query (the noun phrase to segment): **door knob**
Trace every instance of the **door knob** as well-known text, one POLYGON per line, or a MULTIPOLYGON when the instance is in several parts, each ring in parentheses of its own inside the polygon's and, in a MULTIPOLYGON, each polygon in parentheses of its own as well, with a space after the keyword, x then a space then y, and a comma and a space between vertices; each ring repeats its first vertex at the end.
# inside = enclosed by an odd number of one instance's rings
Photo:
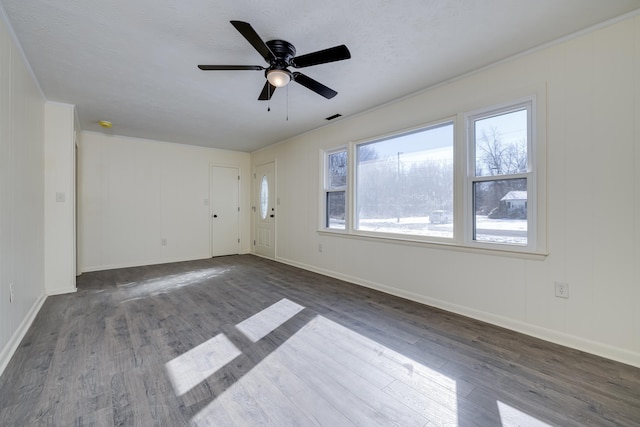
POLYGON ((271 214, 270 217, 273 218, 274 216, 274 214, 271 214))
POLYGON ((213 217, 216 218, 217 218, 217 214, 214 214, 213 217))

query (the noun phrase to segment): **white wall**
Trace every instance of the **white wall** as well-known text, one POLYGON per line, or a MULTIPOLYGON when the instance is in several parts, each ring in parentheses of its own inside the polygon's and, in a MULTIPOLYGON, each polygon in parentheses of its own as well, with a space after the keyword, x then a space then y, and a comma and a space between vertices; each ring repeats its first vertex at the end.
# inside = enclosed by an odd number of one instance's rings
POLYGON ((75 235, 75 109, 73 105, 47 102, 45 106, 45 151, 44 168, 45 180, 44 197, 45 219, 45 269, 44 273, 46 294, 50 295, 75 292, 76 265, 75 235))
POLYGON ((43 167, 44 133, 44 99, 9 31, 4 14, 0 7, 0 370, 1 374, 44 300, 44 256, 43 252, 44 228, 44 209, 43 205, 44 181, 43 167), (9 301, 11 283, 13 287, 13 301, 9 301))
POLYGON ((277 196, 281 201, 277 217, 277 258, 282 261, 362 284, 634 365, 640 366, 640 167, 640 17, 636 17, 517 58, 350 119, 346 119, 252 154, 252 165, 277 159, 277 196), (542 260, 457 251, 441 247, 413 245, 319 234, 320 150, 422 124, 503 101, 538 87, 546 88, 547 149, 546 210, 548 256, 542 260), (569 282, 570 299, 554 297, 554 281, 569 282), (318 243, 323 244, 323 253, 318 253, 318 243))
POLYGON ((241 253, 249 253, 250 154, 245 153, 107 135, 99 133, 82 132, 78 157, 79 191, 79 226, 81 271, 89 271, 205 258, 210 257, 210 214, 208 205, 210 164, 239 167, 241 175, 241 253), (161 246, 161 238, 167 238, 167 246, 161 246))

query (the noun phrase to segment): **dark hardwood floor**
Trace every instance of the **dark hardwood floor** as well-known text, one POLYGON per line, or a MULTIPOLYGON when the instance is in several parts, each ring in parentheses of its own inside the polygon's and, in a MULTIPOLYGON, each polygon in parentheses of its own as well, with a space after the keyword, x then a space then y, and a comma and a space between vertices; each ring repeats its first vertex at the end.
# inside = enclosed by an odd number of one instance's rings
POLYGON ((261 258, 248 255, 82 274, 75 294, 49 297, 0 380, 0 426, 138 425, 142 426, 225 425, 324 426, 640 426, 640 369, 569 349, 456 315, 261 258))

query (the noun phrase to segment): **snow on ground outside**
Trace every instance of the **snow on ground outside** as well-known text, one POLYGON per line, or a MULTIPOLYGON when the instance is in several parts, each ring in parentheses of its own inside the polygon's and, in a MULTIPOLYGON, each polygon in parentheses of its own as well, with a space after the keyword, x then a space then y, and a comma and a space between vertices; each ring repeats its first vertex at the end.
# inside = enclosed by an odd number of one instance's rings
MULTIPOLYGON (((396 218, 374 219, 360 219, 359 231, 372 231, 385 233, 404 234, 445 238, 453 238, 453 223, 441 224, 431 224, 428 217, 406 217, 396 218)), ((527 243, 527 220, 515 219, 491 219, 486 216, 476 215, 476 240, 480 242, 500 243, 524 245, 527 243)), ((335 221, 331 220, 331 227, 340 228, 344 227, 344 221, 335 221)))

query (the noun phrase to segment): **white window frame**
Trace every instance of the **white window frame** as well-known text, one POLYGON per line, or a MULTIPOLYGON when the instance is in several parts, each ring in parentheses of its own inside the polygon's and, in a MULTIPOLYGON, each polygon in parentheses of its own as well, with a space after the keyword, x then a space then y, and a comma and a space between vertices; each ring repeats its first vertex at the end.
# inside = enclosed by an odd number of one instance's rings
POLYGON ((464 242, 466 246, 497 250, 505 250, 519 252, 536 252, 538 231, 538 193, 537 189, 538 175, 538 161, 537 124, 536 115, 537 109, 535 96, 529 97, 476 110, 464 114, 464 120, 466 132, 466 176, 464 188, 464 242), (491 182, 511 179, 527 179, 527 245, 479 241, 475 239, 475 220, 473 187, 476 182, 491 182), (475 121, 521 110, 527 110, 527 171, 520 173, 483 176, 476 176, 476 148, 475 121))
POLYGON ((461 110, 453 116, 449 116, 413 127, 350 142, 348 144, 320 150, 320 217, 319 234, 336 235, 374 241, 388 241, 396 244, 415 245, 457 251, 539 260, 543 260, 547 256, 546 179, 546 84, 539 84, 522 88, 511 98, 500 96, 491 100, 483 107, 473 110, 461 110), (453 239, 403 234, 379 233, 355 230, 356 146, 447 122, 453 122, 454 142, 453 210, 454 232, 453 239), (516 111, 518 106, 530 104, 528 111, 527 168, 526 173, 500 176, 479 177, 484 180, 492 180, 516 178, 526 178, 528 195, 527 208, 527 245, 502 243, 480 242, 473 239, 474 216, 472 195, 473 185, 480 178, 475 176, 475 139, 468 130, 475 117, 496 115, 500 112, 516 111), (347 185, 345 189, 345 229, 328 228, 326 211, 327 185, 327 155, 347 150, 347 185), (511 99, 505 103, 500 101, 505 99, 511 99))
POLYGON ((320 229, 334 233, 347 233, 350 229, 350 198, 349 194, 351 169, 351 151, 347 145, 342 146, 322 151, 322 197, 320 219, 321 220, 320 229), (329 221, 327 200, 329 193, 337 193, 344 192, 345 196, 345 225, 344 229, 338 228, 333 228, 329 227, 329 221), (345 151, 347 159, 346 169, 347 167, 347 172, 345 186, 332 188, 330 187, 329 164, 329 157, 333 154, 345 151))

